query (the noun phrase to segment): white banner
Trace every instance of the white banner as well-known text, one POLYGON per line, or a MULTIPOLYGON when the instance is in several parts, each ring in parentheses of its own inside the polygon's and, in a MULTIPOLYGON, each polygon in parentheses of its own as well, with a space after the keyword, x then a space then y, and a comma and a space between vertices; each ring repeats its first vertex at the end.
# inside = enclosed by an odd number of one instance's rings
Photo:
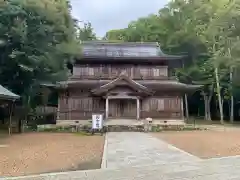
POLYGON ((101 114, 93 114, 92 117, 92 129, 102 129, 103 125, 103 115, 101 114))

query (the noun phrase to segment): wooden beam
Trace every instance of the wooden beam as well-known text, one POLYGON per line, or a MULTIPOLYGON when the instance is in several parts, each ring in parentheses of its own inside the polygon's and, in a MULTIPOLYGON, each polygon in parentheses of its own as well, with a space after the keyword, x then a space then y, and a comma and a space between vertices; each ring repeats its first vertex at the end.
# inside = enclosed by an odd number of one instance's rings
POLYGON ((115 96, 107 96, 108 99, 137 99, 139 98, 135 96, 121 95, 117 95, 115 96))

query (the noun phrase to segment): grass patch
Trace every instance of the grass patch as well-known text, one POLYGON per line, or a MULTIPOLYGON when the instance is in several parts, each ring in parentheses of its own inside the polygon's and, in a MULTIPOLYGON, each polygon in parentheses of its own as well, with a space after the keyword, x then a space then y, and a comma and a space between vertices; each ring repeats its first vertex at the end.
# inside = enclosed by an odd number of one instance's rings
POLYGON ((92 136, 92 133, 81 131, 83 132, 74 132, 75 135, 82 136, 92 136))

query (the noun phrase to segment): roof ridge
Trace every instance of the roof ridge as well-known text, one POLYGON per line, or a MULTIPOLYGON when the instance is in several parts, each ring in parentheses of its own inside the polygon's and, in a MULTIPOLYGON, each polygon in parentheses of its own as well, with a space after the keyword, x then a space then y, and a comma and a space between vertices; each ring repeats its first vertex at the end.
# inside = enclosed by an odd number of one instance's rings
POLYGON ((159 47, 159 43, 157 42, 125 42, 121 41, 123 42, 119 41, 121 42, 104 41, 98 40, 100 41, 82 41, 83 46, 85 44, 98 44, 105 45, 103 44, 110 45, 121 45, 119 46, 124 45, 139 45, 152 46, 159 47))

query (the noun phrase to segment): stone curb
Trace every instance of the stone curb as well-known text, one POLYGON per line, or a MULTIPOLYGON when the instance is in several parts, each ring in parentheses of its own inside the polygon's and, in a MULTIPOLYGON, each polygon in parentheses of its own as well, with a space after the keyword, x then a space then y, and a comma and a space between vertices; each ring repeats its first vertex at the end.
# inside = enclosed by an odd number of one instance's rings
POLYGON ((107 167, 107 152, 108 138, 108 133, 106 133, 105 138, 105 142, 103 152, 102 160, 101 165, 101 169, 106 169, 107 167))

